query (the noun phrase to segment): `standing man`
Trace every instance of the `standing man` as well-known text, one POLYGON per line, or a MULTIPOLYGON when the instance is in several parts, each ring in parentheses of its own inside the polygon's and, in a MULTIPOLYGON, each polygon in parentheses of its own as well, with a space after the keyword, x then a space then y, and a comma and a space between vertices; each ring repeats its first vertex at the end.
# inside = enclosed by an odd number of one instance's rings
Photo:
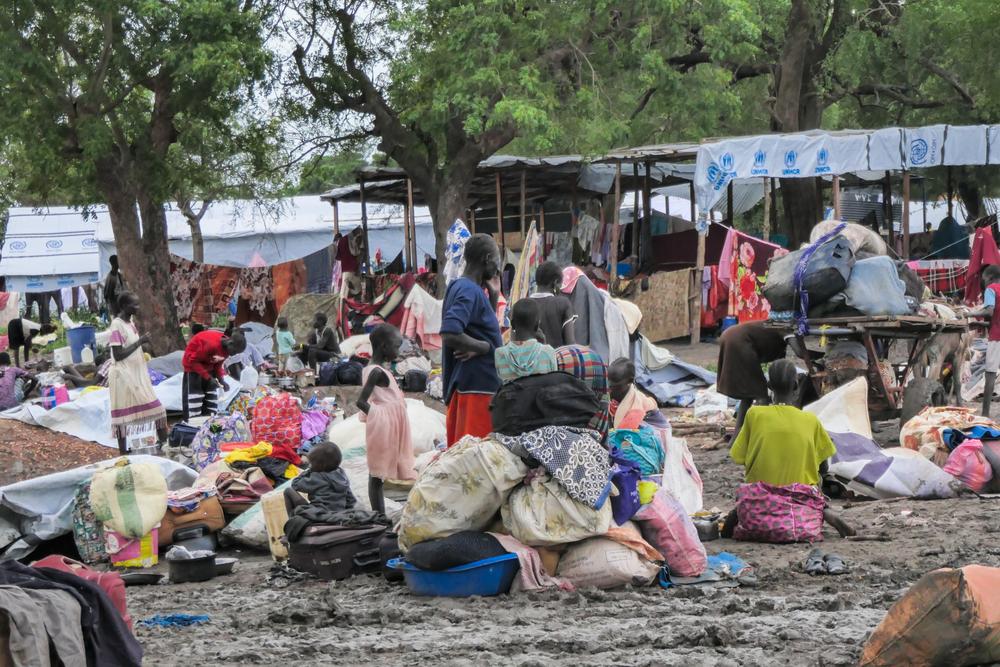
POLYGON ((496 310, 500 289, 500 250, 491 236, 478 233, 469 239, 464 248, 465 269, 463 275, 449 285, 444 299, 441 331, 443 346, 442 354, 444 397, 447 407, 447 438, 449 447, 466 435, 485 437, 493 430, 489 407, 492 397, 501 385, 494 361, 494 351, 503 345, 496 310))
POLYGON ((123 276, 120 272, 117 255, 112 255, 109 259, 111 270, 106 278, 103 294, 104 300, 108 310, 111 319, 117 316, 119 311, 118 300, 118 295, 125 291, 125 282, 123 276))

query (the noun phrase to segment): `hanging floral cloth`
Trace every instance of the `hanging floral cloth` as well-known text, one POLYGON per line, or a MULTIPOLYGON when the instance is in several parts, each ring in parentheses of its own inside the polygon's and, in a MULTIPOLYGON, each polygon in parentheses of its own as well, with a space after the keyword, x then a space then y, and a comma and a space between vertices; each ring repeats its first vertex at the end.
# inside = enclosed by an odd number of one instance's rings
POLYGON ((770 314, 770 305, 762 293, 762 288, 766 281, 770 260, 788 253, 784 248, 742 233, 734 229, 730 229, 720 257, 719 280, 729 285, 729 315, 737 318, 740 323, 767 319, 770 314))
POLYGON ((274 300, 274 286, 271 268, 266 266, 259 268, 246 268, 241 271, 240 282, 241 287, 240 296, 248 302, 250 309, 263 316, 266 312, 268 302, 274 300))

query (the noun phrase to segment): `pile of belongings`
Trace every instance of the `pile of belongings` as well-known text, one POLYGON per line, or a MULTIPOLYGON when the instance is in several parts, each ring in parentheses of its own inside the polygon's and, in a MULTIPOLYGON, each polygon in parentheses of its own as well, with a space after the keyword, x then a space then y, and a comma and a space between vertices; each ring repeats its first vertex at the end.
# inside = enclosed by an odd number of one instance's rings
POLYGON ((70 667, 89 665, 140 667, 144 651, 133 634, 132 623, 126 608, 125 587, 121 575, 114 572, 99 572, 83 564, 61 556, 49 556, 28 566, 11 559, 0 563, 0 607, 8 629, 0 637, 0 664, 9 665, 58 663, 70 667))
POLYGON ((506 553, 516 554, 521 568, 510 590, 527 591, 549 588, 644 586, 653 583, 663 573, 678 577, 698 577, 707 569, 707 557, 690 514, 701 509, 701 481, 683 441, 670 438, 667 424, 655 406, 634 428, 611 430, 606 449, 602 433, 591 429, 592 411, 567 409, 542 424, 531 415, 522 420, 506 419, 504 408, 511 385, 547 376, 533 376, 504 385, 494 400, 494 433, 485 438, 467 436, 448 449, 434 453, 411 490, 398 525, 398 546, 410 564, 426 570, 442 570, 506 553))
POLYGON ((1000 462, 1000 425, 988 418, 977 415, 972 408, 944 406, 926 408, 904 425, 900 432, 900 441, 903 447, 932 462, 975 492, 990 492, 1000 489, 1000 470, 995 470, 992 462, 1000 462))
POLYGON ((854 223, 824 221, 814 226, 808 246, 772 260, 762 291, 772 307, 771 319, 787 319, 794 316, 814 318, 857 315, 878 316, 898 316, 915 312, 919 307, 923 292, 923 284, 903 262, 897 263, 887 256, 885 243, 874 232, 854 223))

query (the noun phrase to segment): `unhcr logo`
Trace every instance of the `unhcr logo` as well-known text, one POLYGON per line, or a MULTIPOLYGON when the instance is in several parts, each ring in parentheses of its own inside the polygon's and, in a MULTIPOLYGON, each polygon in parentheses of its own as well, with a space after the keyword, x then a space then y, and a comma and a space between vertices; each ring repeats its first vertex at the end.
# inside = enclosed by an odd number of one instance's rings
POLYGON ((94 238, 86 238, 81 241, 82 247, 87 248, 92 248, 98 245, 94 238))
POLYGON ((8 246, 9 249, 17 252, 25 250, 27 247, 27 243, 23 241, 12 241, 8 246))
POLYGON ((710 184, 715 192, 719 190, 727 184, 730 179, 734 178, 736 174, 733 170, 734 160, 732 153, 726 152, 719 158, 719 164, 714 162, 710 163, 706 171, 706 175, 710 184))
POLYGON ((829 162, 829 151, 824 147, 817 152, 817 165, 815 171, 816 174, 830 173, 831 169, 828 164, 829 162))
POLYGON ((791 176, 800 175, 800 170, 796 168, 797 158, 797 152, 794 150, 789 150, 785 153, 784 160, 785 169, 781 172, 783 176, 791 176))
POLYGON ((757 150, 754 156, 754 165, 750 172, 752 176, 767 176, 769 172, 766 166, 767 153, 763 150, 757 150))
POLYGON ((46 242, 46 248, 51 250, 55 250, 60 249, 63 245, 63 241, 57 239, 53 239, 46 242))

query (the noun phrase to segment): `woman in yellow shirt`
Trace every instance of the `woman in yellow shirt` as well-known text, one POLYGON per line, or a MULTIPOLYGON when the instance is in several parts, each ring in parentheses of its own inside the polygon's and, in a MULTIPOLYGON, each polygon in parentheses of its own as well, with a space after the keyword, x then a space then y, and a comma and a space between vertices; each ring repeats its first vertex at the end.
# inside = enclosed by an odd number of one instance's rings
POLYGON ((755 406, 750 409, 730 451, 732 461, 745 466, 745 481, 738 493, 737 507, 726 519, 722 535, 757 541, 789 542, 821 539, 820 530, 824 518, 843 536, 854 534, 853 530, 827 508, 820 487, 827 460, 836 452, 833 442, 816 416, 798 408, 799 374, 792 361, 781 359, 770 365, 768 383, 774 398, 773 404, 755 406), (783 507, 788 507, 788 516, 783 516, 783 507))

